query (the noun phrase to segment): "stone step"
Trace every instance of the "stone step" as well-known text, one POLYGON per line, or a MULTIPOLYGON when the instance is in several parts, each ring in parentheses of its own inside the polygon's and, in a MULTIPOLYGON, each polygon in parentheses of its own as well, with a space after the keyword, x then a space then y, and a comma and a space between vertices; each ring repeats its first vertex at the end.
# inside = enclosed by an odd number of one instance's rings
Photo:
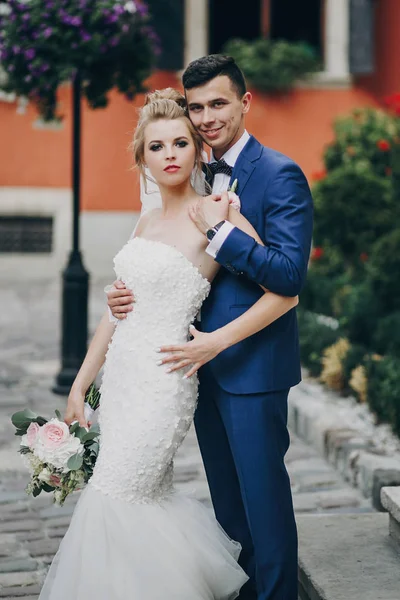
POLYGON ((372 514, 340 515, 297 515, 299 538, 299 583, 301 600, 400 600, 400 554, 395 548, 388 535, 388 515, 380 513, 372 514))
POLYGON ((382 505, 386 508, 389 513, 389 534, 395 545, 400 551, 400 486, 395 487, 384 487, 381 491, 381 497, 382 505))

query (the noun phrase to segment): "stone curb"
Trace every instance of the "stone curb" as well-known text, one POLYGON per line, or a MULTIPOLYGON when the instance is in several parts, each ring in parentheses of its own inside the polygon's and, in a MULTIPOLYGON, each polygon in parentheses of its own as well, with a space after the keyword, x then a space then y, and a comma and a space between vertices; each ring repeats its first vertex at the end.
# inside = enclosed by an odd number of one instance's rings
POLYGON ((376 446, 372 438, 343 418, 335 399, 339 398, 336 393, 325 389, 318 382, 307 380, 298 385, 293 393, 289 395, 288 420, 288 426, 296 435, 312 446, 333 465, 350 484, 359 489, 366 498, 370 498, 375 509, 382 512, 386 511, 381 501, 381 488, 389 486, 400 486, 400 452, 394 453, 390 456, 376 446))

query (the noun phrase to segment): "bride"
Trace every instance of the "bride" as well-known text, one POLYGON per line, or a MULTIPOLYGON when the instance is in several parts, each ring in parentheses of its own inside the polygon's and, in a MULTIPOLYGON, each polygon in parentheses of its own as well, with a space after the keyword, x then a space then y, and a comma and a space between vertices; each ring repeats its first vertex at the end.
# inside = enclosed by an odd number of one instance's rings
MULTIPOLYGON (((134 236, 114 258, 116 276, 135 291, 135 309, 115 326, 109 322, 107 313, 103 316, 70 393, 65 419, 68 424, 77 419, 84 425, 83 408, 84 394, 104 363, 100 414, 101 448, 93 476, 78 502, 69 527, 50 569, 39 600, 230 600, 236 598, 247 577, 237 562, 241 546, 227 537, 209 510, 193 499, 181 496, 173 490, 173 459, 192 422, 197 400, 197 374, 187 376, 192 365, 171 372, 162 365, 157 350, 166 340, 181 344, 188 340, 189 328, 208 293, 219 266, 205 251, 207 241, 191 220, 189 211, 201 198, 191 184, 192 171, 201 169, 202 142, 187 116, 184 108, 172 99, 156 97, 142 108, 133 143, 135 161, 143 176, 148 168, 161 191, 162 207, 150 210, 141 217, 134 236)), ((265 290, 263 296, 241 317, 210 335, 216 353, 263 328, 297 304, 297 299, 280 297, 265 290)), ((262 243, 251 224, 234 209, 230 209, 229 220, 262 243)))

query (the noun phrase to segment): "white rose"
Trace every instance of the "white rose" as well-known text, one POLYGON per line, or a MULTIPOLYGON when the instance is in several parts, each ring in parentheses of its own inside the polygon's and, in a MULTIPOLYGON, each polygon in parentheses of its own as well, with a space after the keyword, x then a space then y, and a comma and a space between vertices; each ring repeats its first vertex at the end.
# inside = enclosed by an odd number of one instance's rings
POLYGON ((51 473, 49 469, 48 468, 44 468, 38 476, 38 479, 43 482, 45 483, 49 483, 50 481, 51 473))
POLYGON ((83 454, 84 448, 79 439, 73 435, 69 435, 69 437, 64 441, 62 445, 52 449, 46 446, 41 439, 38 440, 36 445, 35 452, 39 459, 53 466, 57 469, 62 469, 63 472, 68 472, 67 463, 70 457, 76 454, 83 454))

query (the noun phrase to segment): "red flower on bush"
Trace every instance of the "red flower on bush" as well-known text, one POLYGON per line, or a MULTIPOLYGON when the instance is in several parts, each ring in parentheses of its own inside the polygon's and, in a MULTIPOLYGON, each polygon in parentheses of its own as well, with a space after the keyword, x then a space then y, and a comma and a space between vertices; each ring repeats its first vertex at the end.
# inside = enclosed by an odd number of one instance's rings
POLYGON ((387 140, 383 139, 382 139, 377 142, 377 146, 382 152, 386 152, 390 150, 391 147, 389 142, 387 140))
POLYGON ((348 155, 350 156, 354 156, 357 152, 354 146, 348 146, 346 150, 348 155))
POLYGON ((360 259, 362 262, 366 262, 368 259, 369 258, 367 253, 366 252, 362 252, 360 255, 360 259))
POLYGON ((396 93, 389 96, 384 99, 385 104, 387 105, 389 109, 393 110, 396 114, 400 114, 400 93, 396 93))
POLYGON ((386 167, 385 169, 385 173, 387 176, 391 176, 393 172, 393 169, 390 167, 386 167))
POLYGON ((311 260, 317 260, 321 259, 324 254, 324 249, 321 247, 317 246, 313 248, 311 252, 311 260))
POLYGON ((319 181, 323 180, 326 176, 327 174, 326 170, 319 170, 321 171, 316 171, 312 173, 312 180, 315 181, 319 181))

